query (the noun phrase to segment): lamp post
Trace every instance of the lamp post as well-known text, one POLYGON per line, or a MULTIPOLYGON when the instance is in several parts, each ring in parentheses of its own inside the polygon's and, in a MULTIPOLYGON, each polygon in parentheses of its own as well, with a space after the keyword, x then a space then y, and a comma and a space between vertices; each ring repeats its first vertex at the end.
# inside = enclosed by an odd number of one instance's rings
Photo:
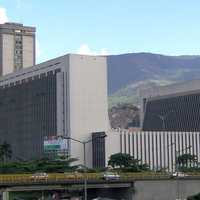
POLYGON ((162 122, 162 128, 164 132, 166 128, 165 122, 166 118, 172 113, 174 113, 174 110, 172 110, 163 115, 157 114, 152 113, 152 115, 153 115, 159 118, 162 122))
MULTIPOLYGON (((179 167, 178 164, 178 156, 179 156, 181 152, 183 152, 188 149, 192 148, 192 146, 191 145, 187 147, 178 151, 177 152, 175 148, 175 173, 178 178, 179 167)), ((180 199, 180 194, 179 196, 180 192, 179 181, 177 178, 177 199, 180 199)), ((173 144, 168 145, 168 147, 175 145, 175 143, 171 143, 173 144)), ((172 174, 173 172, 173 163, 172 165, 172 174)))
MULTIPOLYGON (((185 148, 178 151, 175 149, 175 165, 174 163, 175 167, 175 172, 178 172, 178 164, 177 166, 178 162, 178 157, 180 154, 181 153, 185 152, 184 151, 192 148, 191 144, 190 146, 185 147, 185 148)), ((168 148, 176 144, 174 143, 171 144, 170 145, 169 143, 168 148)), ((173 171, 173 168, 172 169, 173 171)))
POLYGON ((83 141, 70 137, 65 136, 61 136, 65 139, 71 140, 79 143, 83 145, 83 149, 84 163, 84 200, 87 200, 87 184, 86 169, 86 144, 87 144, 97 139, 102 139, 106 137, 107 136, 105 133, 105 135, 97 137, 94 138, 89 140, 83 141))

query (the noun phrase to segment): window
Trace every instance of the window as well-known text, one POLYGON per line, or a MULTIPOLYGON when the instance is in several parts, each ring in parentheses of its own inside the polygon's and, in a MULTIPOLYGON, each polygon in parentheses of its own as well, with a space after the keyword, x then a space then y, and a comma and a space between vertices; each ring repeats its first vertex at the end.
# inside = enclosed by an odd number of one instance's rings
POLYGON ((23 52, 22 39, 22 35, 16 34, 15 37, 15 43, 14 58, 14 66, 15 70, 17 70, 23 67, 23 52))

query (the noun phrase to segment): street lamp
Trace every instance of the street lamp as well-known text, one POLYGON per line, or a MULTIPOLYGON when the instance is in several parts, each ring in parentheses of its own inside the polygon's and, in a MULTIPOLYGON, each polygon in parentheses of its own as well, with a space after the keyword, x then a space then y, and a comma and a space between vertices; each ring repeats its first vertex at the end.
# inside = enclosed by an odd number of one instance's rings
MULTIPOLYGON (((185 152, 184 151, 192 148, 191 144, 190 146, 185 147, 185 148, 178 151, 175 149, 175 172, 179 173, 178 172, 178 168, 179 170, 178 165, 178 157, 180 154, 181 153, 185 152)), ((168 145, 168 148, 176 144, 174 143, 172 143, 168 145)), ((173 172, 173 168, 172 166, 172 170, 173 172)))
POLYGON ((163 115, 157 114, 152 113, 152 115, 153 115, 159 118, 162 122, 162 128, 164 132, 166 128, 165 121, 166 119, 170 114, 175 112, 176 111, 172 110, 163 115))
POLYGON ((84 161, 84 200, 87 200, 87 184, 86 169, 86 144, 87 144, 97 139, 102 139, 106 137, 107 136, 106 134, 104 135, 90 139, 91 140, 82 141, 71 137, 63 136, 61 136, 65 139, 71 140, 79 143, 83 145, 84 161))
MULTIPOLYGON (((178 151, 177 152, 175 148, 175 173, 178 178, 179 167, 178 166, 178 156, 179 156, 181 152, 183 152, 188 149, 190 149, 193 147, 191 145, 187 147, 178 151)), ((177 199, 180 199, 180 194, 179 196, 180 192, 179 181, 177 178, 177 199)), ((168 147, 175 145, 175 143, 171 143, 173 144, 168 145, 168 147)), ((173 172, 173 163, 172 165, 172 174, 173 172)))

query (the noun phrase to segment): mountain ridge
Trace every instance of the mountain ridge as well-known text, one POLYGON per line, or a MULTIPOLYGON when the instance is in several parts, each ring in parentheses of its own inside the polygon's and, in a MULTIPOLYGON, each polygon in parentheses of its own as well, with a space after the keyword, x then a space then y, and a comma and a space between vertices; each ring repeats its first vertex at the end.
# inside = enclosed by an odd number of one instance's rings
POLYGON ((138 104, 138 92, 141 87, 147 87, 159 85, 165 85, 182 81, 190 80, 195 79, 200 79, 200 55, 188 55, 172 56, 143 52, 138 53, 130 53, 126 54, 114 55, 107 56, 108 72, 108 86, 109 102, 111 106, 114 98, 114 105, 120 103, 131 103, 138 104))

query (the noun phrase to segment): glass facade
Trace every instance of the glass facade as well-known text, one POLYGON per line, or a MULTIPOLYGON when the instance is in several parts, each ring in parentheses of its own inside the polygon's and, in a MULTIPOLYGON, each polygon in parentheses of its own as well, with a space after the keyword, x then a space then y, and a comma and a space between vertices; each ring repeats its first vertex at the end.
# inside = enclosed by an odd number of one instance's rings
POLYGON ((143 126, 143 130, 148 131, 200 131, 200 93, 197 92, 197 93, 180 96, 170 97, 163 97, 159 99, 152 100, 146 101, 146 110, 144 118, 143 126))
POLYGON ((45 74, 41 74, 40 77, 36 76, 26 79, 21 80, 9 85, 0 88, 0 128, 1 142, 6 141, 11 145, 13 152, 13 159, 31 159, 41 157, 43 154, 43 142, 45 136, 52 136, 56 135, 56 78, 56 74, 52 71, 45 74))
POLYGON ((92 134, 92 147, 93 163, 93 167, 96 168, 104 168, 105 166, 105 132, 95 132, 93 133, 92 134))

